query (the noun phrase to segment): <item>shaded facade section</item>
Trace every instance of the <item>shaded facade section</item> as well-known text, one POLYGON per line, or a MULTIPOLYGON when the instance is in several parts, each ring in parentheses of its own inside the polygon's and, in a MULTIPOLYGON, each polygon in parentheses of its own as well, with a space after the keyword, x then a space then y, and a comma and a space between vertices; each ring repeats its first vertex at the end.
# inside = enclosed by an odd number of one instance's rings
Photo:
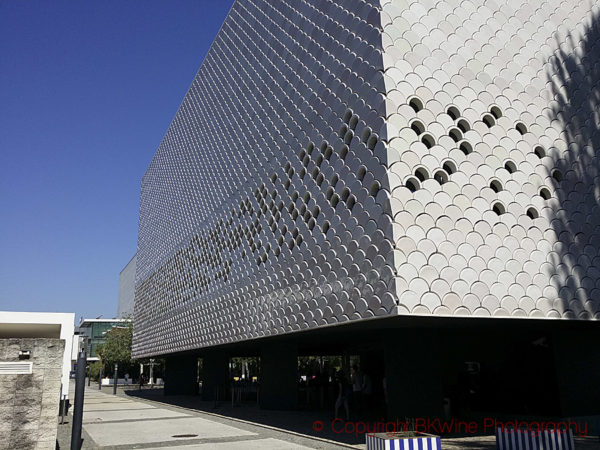
POLYGON ((116 317, 120 319, 129 318, 133 317, 134 309, 135 287, 135 278, 137 255, 137 253, 122 270, 119 275, 118 309, 116 317))

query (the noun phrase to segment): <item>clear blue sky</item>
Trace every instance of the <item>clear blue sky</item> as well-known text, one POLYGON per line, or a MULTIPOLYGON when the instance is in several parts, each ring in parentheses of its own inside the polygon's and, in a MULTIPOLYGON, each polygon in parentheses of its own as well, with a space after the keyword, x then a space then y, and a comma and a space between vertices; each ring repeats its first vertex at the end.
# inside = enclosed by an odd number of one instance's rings
POLYGON ((228 11, 233 0, 89 1, 0 1, 0 310, 76 312, 76 318, 116 315, 119 273, 136 251, 140 180, 228 11))

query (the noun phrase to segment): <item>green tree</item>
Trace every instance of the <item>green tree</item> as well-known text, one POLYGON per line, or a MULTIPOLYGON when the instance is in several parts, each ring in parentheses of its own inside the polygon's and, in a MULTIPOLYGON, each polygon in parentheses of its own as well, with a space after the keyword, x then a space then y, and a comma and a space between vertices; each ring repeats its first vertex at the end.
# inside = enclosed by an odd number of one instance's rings
POLYGON ((94 381, 98 381, 100 373, 100 368, 104 366, 103 365, 101 361, 95 361, 90 365, 90 369, 91 379, 94 381))
POLYGON ((104 344, 98 351, 101 360, 105 368, 111 370, 116 362, 121 370, 129 370, 135 362, 131 356, 132 332, 132 323, 130 322, 125 325, 113 328, 106 333, 106 340, 104 344))

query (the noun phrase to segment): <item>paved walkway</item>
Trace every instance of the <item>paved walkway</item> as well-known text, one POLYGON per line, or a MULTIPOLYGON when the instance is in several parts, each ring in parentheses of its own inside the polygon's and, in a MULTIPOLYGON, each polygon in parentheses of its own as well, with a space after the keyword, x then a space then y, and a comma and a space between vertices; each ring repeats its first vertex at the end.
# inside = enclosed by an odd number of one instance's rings
MULTIPOLYGON (((86 388, 84 405, 83 426, 83 449, 226 449, 332 449, 349 448, 334 443, 315 439, 246 422, 162 404, 153 404, 147 400, 133 399, 120 395, 112 395, 112 389, 99 390, 95 387, 86 388)), ((66 425, 59 425, 59 444, 61 449, 69 448, 69 442, 72 416, 68 416, 66 425)), ((73 385, 69 397, 74 400, 73 385)))
MULTIPOLYGON (((297 412, 269 412, 250 407, 228 408, 226 402, 212 412, 196 397, 164 397, 161 390, 145 390, 141 392, 123 392, 120 388, 118 395, 112 395, 112 387, 99 392, 97 385, 86 389, 83 422, 83 449, 102 449, 107 450, 130 449, 180 449, 184 450, 201 449, 267 449, 320 449, 365 448, 363 437, 327 433, 327 426, 317 432, 305 424, 312 424, 315 417, 324 419, 324 426, 328 421, 321 413, 297 412)), ((472 449, 491 450, 496 448, 494 436, 442 439, 443 450, 461 450, 472 449)), ((58 441, 60 449, 70 449, 71 416, 67 416, 65 425, 59 425, 58 441)), ((578 450, 600 449, 598 438, 576 439, 578 450)), ((73 384, 70 391, 70 398, 74 399, 73 384)))

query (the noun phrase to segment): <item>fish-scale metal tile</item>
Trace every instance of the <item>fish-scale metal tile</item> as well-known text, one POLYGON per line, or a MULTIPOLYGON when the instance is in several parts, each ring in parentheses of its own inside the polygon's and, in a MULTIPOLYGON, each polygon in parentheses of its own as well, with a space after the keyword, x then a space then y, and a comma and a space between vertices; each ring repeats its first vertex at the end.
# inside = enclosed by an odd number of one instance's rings
POLYGON ((139 358, 378 316, 395 314, 600 319, 600 174, 596 149, 600 140, 600 120, 597 113, 600 71, 596 62, 599 6, 583 2, 550 0, 538 6, 516 1, 483 4, 469 0, 294 1, 240 0, 235 2, 142 180, 135 307, 134 354, 139 358))

